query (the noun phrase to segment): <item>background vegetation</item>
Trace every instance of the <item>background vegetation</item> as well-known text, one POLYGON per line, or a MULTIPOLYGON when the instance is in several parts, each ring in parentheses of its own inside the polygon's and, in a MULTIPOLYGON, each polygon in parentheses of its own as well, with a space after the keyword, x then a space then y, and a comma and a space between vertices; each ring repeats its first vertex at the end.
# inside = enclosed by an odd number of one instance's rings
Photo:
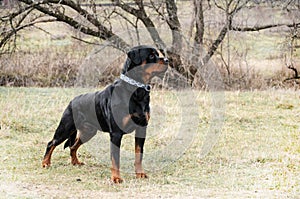
POLYGON ((48 0, 40 1, 23 0, 15 2, 9 6, 2 6, 0 19, 0 47, 1 53, 0 72, 0 85, 31 86, 72 86, 76 84, 78 76, 82 75, 82 65, 88 65, 93 77, 87 77, 94 83, 106 84, 119 75, 119 69, 124 61, 123 52, 131 46, 141 44, 150 44, 167 50, 171 68, 189 82, 193 87, 206 88, 203 78, 206 63, 212 60, 221 73, 226 89, 263 89, 273 87, 293 87, 298 88, 299 48, 299 2, 294 0, 260 1, 243 0, 209 1, 204 0, 194 1, 176 1, 172 0, 162 1, 94 1, 48 0), (95 52, 92 63, 87 63, 86 59, 90 56, 91 52, 95 52), (105 52, 100 49, 107 45, 105 41, 109 42, 111 47, 106 47, 105 52), (191 57, 183 56, 191 53, 198 61, 191 57))

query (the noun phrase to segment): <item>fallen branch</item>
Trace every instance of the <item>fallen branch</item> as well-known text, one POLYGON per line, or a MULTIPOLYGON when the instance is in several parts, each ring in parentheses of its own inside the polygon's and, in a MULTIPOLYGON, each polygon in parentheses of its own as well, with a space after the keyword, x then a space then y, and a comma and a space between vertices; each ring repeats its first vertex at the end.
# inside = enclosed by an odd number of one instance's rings
POLYGON ((287 78, 283 81, 285 82, 289 80, 291 80, 300 79, 300 75, 299 77, 298 72, 297 70, 293 65, 289 65, 288 68, 288 69, 292 69, 290 70, 294 71, 294 76, 289 78, 287 78))

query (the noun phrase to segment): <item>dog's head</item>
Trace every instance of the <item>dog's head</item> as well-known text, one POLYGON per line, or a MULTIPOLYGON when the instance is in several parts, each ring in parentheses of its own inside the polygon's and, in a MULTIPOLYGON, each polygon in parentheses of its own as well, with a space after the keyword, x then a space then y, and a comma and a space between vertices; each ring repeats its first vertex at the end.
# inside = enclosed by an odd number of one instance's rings
POLYGON ((165 56, 165 54, 163 50, 159 50, 152 47, 151 46, 141 45, 142 46, 137 46, 131 49, 127 54, 127 59, 124 65, 122 72, 122 74, 126 75, 134 79, 143 83, 149 83, 151 79, 155 76, 163 75, 167 69, 168 65, 168 60, 165 56))

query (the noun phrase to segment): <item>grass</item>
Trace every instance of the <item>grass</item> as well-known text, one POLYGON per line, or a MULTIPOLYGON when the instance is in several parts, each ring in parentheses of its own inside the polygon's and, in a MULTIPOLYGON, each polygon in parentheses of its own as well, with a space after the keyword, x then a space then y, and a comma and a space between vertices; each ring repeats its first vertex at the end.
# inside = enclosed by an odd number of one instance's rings
POLYGON ((69 161, 69 152, 60 146, 55 150, 52 162, 52 167, 48 169, 41 169, 41 160, 47 143, 51 138, 63 111, 70 100, 79 93, 83 93, 92 90, 71 88, 67 89, 57 88, 10 88, 0 87, 0 161, 0 198, 73 198, 88 197, 107 198, 111 197, 122 198, 126 197, 157 198, 277 198, 297 197, 300 192, 300 178, 299 92, 275 90, 250 92, 225 92, 226 100, 224 123, 218 142, 210 153, 203 158, 199 158, 206 135, 212 124, 212 102, 210 93, 194 91, 160 91, 156 90, 152 92, 152 117, 145 148, 145 167, 150 177, 146 180, 136 180, 133 173, 133 135, 125 136, 122 145, 122 175, 126 182, 118 186, 110 183, 110 168, 108 152, 108 135, 99 133, 96 137, 79 149, 80 157, 87 165, 81 167, 71 166, 69 161), (196 100, 196 104, 191 104, 191 98, 196 100), (189 143, 188 137, 192 137, 189 143), (172 145, 168 144, 173 141, 172 145))

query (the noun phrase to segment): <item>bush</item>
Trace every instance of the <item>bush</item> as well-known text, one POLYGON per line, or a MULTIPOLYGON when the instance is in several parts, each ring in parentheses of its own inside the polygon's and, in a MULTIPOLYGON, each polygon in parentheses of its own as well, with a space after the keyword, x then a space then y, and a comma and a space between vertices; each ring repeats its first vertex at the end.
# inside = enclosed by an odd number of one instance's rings
MULTIPOLYGON (((22 51, 7 55, 0 56, 0 86, 35 87, 62 87, 85 86, 104 86, 114 81, 119 75, 124 62, 126 58, 122 53, 111 50, 107 52, 100 52, 102 55, 96 54, 89 61, 87 53, 91 51, 80 47, 72 48, 68 47, 63 48, 51 49, 41 49, 34 52, 22 51)), ((220 63, 216 63, 219 68, 224 84, 225 90, 248 90, 274 88, 299 88, 299 80, 293 80, 283 81, 288 77, 293 75, 291 71, 286 69, 278 70, 267 76, 261 73, 261 71, 252 69, 244 69, 232 66, 230 76, 224 67, 220 63)), ((172 88, 172 84, 178 86, 178 82, 186 82, 182 76, 176 72, 168 70, 163 82, 168 82, 168 86, 172 88)), ((207 85, 199 73, 194 80, 193 87, 197 89, 207 90, 207 85)), ((161 80, 155 87, 162 88, 161 80)), ((188 85, 182 85, 183 88, 188 85)))

